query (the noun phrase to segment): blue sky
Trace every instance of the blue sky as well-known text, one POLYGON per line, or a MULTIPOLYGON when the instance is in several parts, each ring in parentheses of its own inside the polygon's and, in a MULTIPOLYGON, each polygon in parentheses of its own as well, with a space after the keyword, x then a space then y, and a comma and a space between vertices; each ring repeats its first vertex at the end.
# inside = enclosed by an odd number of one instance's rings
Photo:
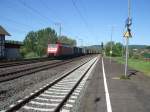
MULTIPOLYGON (((103 41, 105 43, 110 41, 111 27, 114 26, 113 36, 113 40, 119 42, 124 42, 123 36, 123 32, 125 24, 125 21, 127 17, 127 0, 71 0, 0 0, 0 23, 12 36, 5 38, 9 39, 22 41, 27 33, 32 30, 35 31, 42 28, 49 27, 53 27, 58 33, 58 26, 55 25, 55 23, 60 22, 62 25, 62 34, 73 38, 77 40, 78 45, 84 44, 82 45, 88 45, 99 44, 103 41), (73 1, 74 1, 75 5, 73 5, 73 1)), ((149 12, 150 8, 150 0, 131 0, 131 13, 133 21, 132 28, 133 36, 130 40, 130 44, 150 45, 150 16, 149 12)))

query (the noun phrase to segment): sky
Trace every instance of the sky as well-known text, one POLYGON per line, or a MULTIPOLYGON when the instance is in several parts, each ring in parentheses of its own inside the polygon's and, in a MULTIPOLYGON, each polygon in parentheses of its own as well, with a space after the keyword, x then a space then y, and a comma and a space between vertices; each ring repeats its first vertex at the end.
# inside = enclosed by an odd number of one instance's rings
MULTIPOLYGON (((57 34, 59 31, 59 25, 56 25, 56 23, 61 23, 62 29, 62 34, 77 40, 78 45, 100 45, 102 42, 107 43, 111 38, 111 32, 112 34, 112 40, 116 42, 120 42, 124 44, 126 39, 123 37, 123 33, 125 30, 125 21, 128 16, 128 0, 0 0, 0 24, 12 35, 5 38, 8 40, 12 40, 23 41, 25 37, 29 31, 36 31, 43 28, 50 27, 56 30, 57 34), (113 25, 113 31, 111 30, 113 25)), ((132 38, 130 38, 130 44, 143 45, 150 45, 150 12, 149 14, 150 8, 150 0, 131 0, 131 7, 132 27, 131 25, 132 33, 132 38)))

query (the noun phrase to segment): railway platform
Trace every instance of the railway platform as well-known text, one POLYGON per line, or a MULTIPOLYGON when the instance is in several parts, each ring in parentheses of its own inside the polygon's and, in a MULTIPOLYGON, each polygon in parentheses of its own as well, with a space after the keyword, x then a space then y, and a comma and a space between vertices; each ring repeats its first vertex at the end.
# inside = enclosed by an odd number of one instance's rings
POLYGON ((102 59, 100 59, 95 68, 92 74, 93 75, 92 77, 88 79, 88 87, 85 92, 85 94, 81 101, 80 108, 80 112, 150 112, 150 86, 150 78, 146 76, 142 73, 140 72, 136 72, 136 75, 131 76, 128 80, 123 79, 119 79, 119 76, 123 74, 124 70, 124 65, 119 64, 115 61, 111 61, 111 64, 109 59, 105 59, 103 60, 104 64, 104 73, 103 70, 103 66, 102 59), (107 83, 107 87, 108 91, 106 89, 106 85, 107 83), (105 84, 105 79, 106 77, 106 82, 105 84), (105 74, 105 78, 104 77, 105 74))
MULTIPOLYGON (((130 79, 120 79, 119 76, 123 74, 124 70, 124 65, 118 63, 112 60, 111 62, 108 58, 103 58, 99 55, 100 56, 93 56, 83 60, 83 59, 77 61, 76 64, 72 62, 74 64, 66 65, 66 70, 67 66, 71 69, 64 71, 59 75, 57 70, 61 68, 59 66, 56 71, 57 75, 55 77, 51 77, 43 82, 38 83, 41 79, 37 80, 34 85, 30 85, 27 90, 16 92, 16 94, 8 99, 8 98, 3 97, 4 104, 0 105, 1 108, 4 108, 5 112, 11 112, 17 110, 20 112, 26 112, 24 111, 33 112, 37 111, 41 112, 46 111, 58 112, 58 110, 61 112, 135 112, 150 112, 150 106, 149 108, 150 102, 150 78, 142 73, 129 68, 129 72, 134 72, 134 75, 130 75, 130 79), (9 100, 14 99, 13 103, 9 100), (70 65, 76 65, 71 68, 70 65), (26 93, 23 96, 22 92, 26 93), (8 100, 4 102, 4 99, 8 100)), ((9 85, 13 86, 14 91, 19 90, 20 87, 24 90, 24 86, 21 82, 27 79, 34 79, 35 76, 40 78, 41 74, 46 75, 46 70, 44 73, 40 72, 33 75, 28 75, 28 76, 16 79, 17 81, 13 80, 7 83, 1 83, 4 88, 9 89, 9 85), (21 85, 22 86, 17 87, 17 85, 21 85)), ((47 73, 48 74, 54 73, 50 69, 47 73)), ((7 95, 12 91, 8 91, 7 95)))

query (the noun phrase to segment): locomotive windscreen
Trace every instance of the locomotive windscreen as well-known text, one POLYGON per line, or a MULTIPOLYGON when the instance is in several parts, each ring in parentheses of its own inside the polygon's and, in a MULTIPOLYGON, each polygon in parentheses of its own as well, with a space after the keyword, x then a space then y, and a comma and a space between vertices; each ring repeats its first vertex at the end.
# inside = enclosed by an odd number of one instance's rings
POLYGON ((53 48, 57 47, 56 46, 56 44, 49 44, 48 47, 53 48))
POLYGON ((56 53, 57 51, 57 44, 48 44, 48 50, 47 48, 48 53, 56 53))

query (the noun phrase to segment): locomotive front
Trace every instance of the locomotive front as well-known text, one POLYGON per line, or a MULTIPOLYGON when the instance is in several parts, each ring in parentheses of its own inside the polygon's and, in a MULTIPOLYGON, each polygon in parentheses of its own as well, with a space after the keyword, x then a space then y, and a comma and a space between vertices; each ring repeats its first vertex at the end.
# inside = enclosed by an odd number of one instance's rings
POLYGON ((47 53, 48 57, 54 57, 58 56, 59 46, 58 44, 48 44, 47 53))

